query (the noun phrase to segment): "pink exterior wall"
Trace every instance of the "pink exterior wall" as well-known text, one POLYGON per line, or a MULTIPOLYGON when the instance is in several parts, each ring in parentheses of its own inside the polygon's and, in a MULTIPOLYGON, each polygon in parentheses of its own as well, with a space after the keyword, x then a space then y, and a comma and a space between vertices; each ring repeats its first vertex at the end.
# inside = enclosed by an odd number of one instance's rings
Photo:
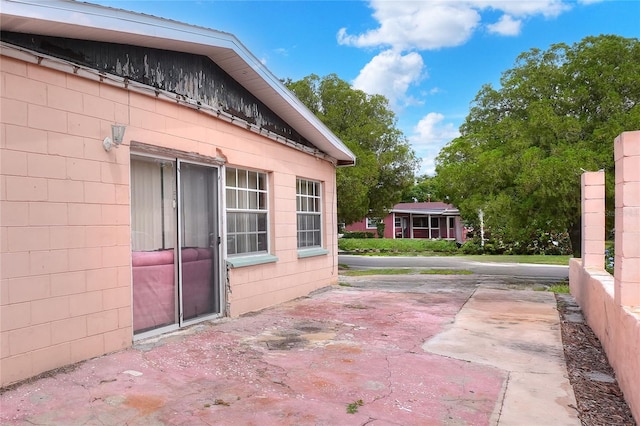
POLYGON ((132 307, 130 205, 129 192, 130 140, 215 158, 220 149, 230 165, 261 170, 269 174, 270 187, 271 253, 280 259, 275 263, 230 269, 230 314, 234 316, 302 296, 315 289, 337 282, 337 255, 335 177, 334 165, 198 111, 146 95, 74 75, 72 69, 67 73, 3 56, 0 69, 0 121, 0 244, 1 248, 0 281, 0 335, 1 339, 0 386, 12 383, 51 369, 128 347, 132 342, 132 307), (330 254, 298 259, 296 245, 295 177, 321 181, 323 186, 324 246, 330 254), (107 153, 101 143, 115 122, 127 125, 124 145, 107 153))
POLYGON ((273 171, 270 175, 272 186, 270 205, 271 223, 271 253, 278 257, 278 262, 274 263, 230 269, 231 294, 229 296, 231 315, 235 316, 303 296, 316 289, 337 283, 337 236, 335 180, 335 169, 333 165, 279 144, 231 125, 227 125, 228 129, 234 137, 230 139, 229 148, 223 147, 223 152, 227 155, 229 164, 264 170, 273 171), (329 250, 330 254, 306 258, 298 258, 296 217, 296 176, 323 182, 324 209, 323 214, 325 222, 323 240, 324 247, 329 250), (253 142, 257 148, 254 153, 248 154, 238 148, 250 146, 253 142))
POLYGON ((604 263, 596 258, 604 249, 604 219, 605 215, 604 198, 600 188, 604 181, 604 174, 599 172, 585 173, 582 178, 583 208, 582 215, 583 243, 582 259, 570 259, 570 286, 572 294, 580 305, 590 327, 598 337, 606 352, 609 361, 616 373, 616 377, 636 421, 640 421, 640 338, 640 243, 640 157, 640 131, 622 133, 614 142, 616 167, 615 279, 603 269, 604 263))
POLYGON ((384 236, 384 238, 394 238, 394 225, 395 227, 394 219, 394 214, 390 214, 385 217, 383 221, 385 225, 384 236))
POLYGON ((47 370, 127 347, 132 341, 131 316, 129 177, 128 147, 106 154, 100 141, 109 133, 111 122, 128 122, 127 91, 86 81, 78 77, 2 56, 0 80, 1 105, 0 126, 1 154, 0 223, 1 245, 0 296, 1 318, 0 331, 2 352, 0 366, 1 384, 7 384, 47 370))
POLYGON ((358 231, 363 232, 373 232, 375 237, 377 237, 377 229, 375 228, 367 228, 366 225, 366 219, 363 219, 363 220, 356 222, 346 226, 345 230, 352 232, 358 231))

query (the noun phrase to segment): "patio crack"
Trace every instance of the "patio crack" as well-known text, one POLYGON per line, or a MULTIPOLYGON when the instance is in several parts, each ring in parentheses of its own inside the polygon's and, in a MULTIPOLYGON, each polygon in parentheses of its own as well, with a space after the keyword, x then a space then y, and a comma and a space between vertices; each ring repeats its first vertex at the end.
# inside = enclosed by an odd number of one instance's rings
POLYGON ((384 394, 380 395, 374 397, 370 402, 371 403, 384 399, 391 397, 393 393, 393 385, 391 369, 391 363, 389 359, 389 356, 385 356, 385 360, 387 364, 386 375, 386 382, 388 391, 384 394))
POLYGON ((478 289, 478 287, 475 287, 470 293, 464 301, 458 310, 458 311, 456 314, 456 315, 462 311, 471 298, 474 296, 478 289))
POLYGON ((507 390, 509 386, 511 374, 511 371, 507 371, 507 376, 504 383, 500 397, 500 406, 498 410, 497 411, 497 416, 495 424, 498 425, 500 424, 500 420, 504 406, 507 390))

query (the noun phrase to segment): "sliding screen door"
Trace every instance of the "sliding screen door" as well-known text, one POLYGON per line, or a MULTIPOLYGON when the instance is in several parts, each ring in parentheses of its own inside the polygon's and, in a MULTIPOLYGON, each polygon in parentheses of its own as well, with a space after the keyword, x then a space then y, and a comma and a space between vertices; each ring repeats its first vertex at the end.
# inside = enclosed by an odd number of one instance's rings
POLYGON ((179 199, 180 209, 180 222, 181 292, 182 316, 183 320, 189 320, 197 317, 214 313, 220 313, 220 298, 217 273, 218 265, 216 260, 218 256, 218 183, 217 168, 189 163, 180 162, 180 195, 179 199))
POLYGON ((134 334, 171 326, 176 328, 186 321, 221 313, 221 296, 219 283, 218 168, 177 161, 140 156, 131 156, 131 199, 133 310, 134 334))

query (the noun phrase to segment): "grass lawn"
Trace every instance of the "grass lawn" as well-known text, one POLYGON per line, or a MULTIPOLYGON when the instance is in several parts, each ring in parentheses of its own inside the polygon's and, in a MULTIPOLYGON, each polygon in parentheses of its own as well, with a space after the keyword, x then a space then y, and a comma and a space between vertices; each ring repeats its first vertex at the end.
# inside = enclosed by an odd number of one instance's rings
POLYGON ((461 253, 455 243, 451 241, 415 239, 339 239, 338 243, 340 249, 348 253, 370 256, 450 256, 463 257, 468 260, 472 260, 480 262, 521 263, 559 265, 568 265, 571 256, 564 255, 468 255, 461 253))
POLYGON ((473 271, 468 270, 456 269, 439 269, 435 268, 437 269, 430 269, 422 270, 421 269, 420 274, 434 275, 468 275, 473 274, 473 271))
POLYGON ((570 288, 568 282, 560 282, 550 286, 547 290, 547 291, 555 293, 569 294, 570 292, 570 288))
POLYGON ((480 262, 511 263, 547 264, 552 265, 568 265, 571 256, 565 255, 464 255, 463 257, 468 260, 472 260, 480 262))

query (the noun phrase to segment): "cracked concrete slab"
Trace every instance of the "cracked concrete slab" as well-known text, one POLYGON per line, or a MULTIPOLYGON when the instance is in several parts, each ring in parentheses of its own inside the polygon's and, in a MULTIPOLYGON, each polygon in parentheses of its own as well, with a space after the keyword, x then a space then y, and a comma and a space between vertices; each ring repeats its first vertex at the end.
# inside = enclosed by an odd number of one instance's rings
POLYGON ((571 405, 571 389, 565 389, 561 369, 562 347, 556 339, 559 321, 553 300, 532 292, 479 289, 472 281, 438 280, 428 276, 399 277, 394 284, 385 278, 376 285, 376 279, 352 280, 352 287, 337 287, 243 317, 199 324, 184 331, 137 343, 133 348, 91 360, 3 391, 0 397, 0 424, 84 425, 89 424, 120 425, 412 425, 571 424, 564 419, 578 419, 561 410, 571 405), (537 401, 548 403, 542 410, 537 401))

